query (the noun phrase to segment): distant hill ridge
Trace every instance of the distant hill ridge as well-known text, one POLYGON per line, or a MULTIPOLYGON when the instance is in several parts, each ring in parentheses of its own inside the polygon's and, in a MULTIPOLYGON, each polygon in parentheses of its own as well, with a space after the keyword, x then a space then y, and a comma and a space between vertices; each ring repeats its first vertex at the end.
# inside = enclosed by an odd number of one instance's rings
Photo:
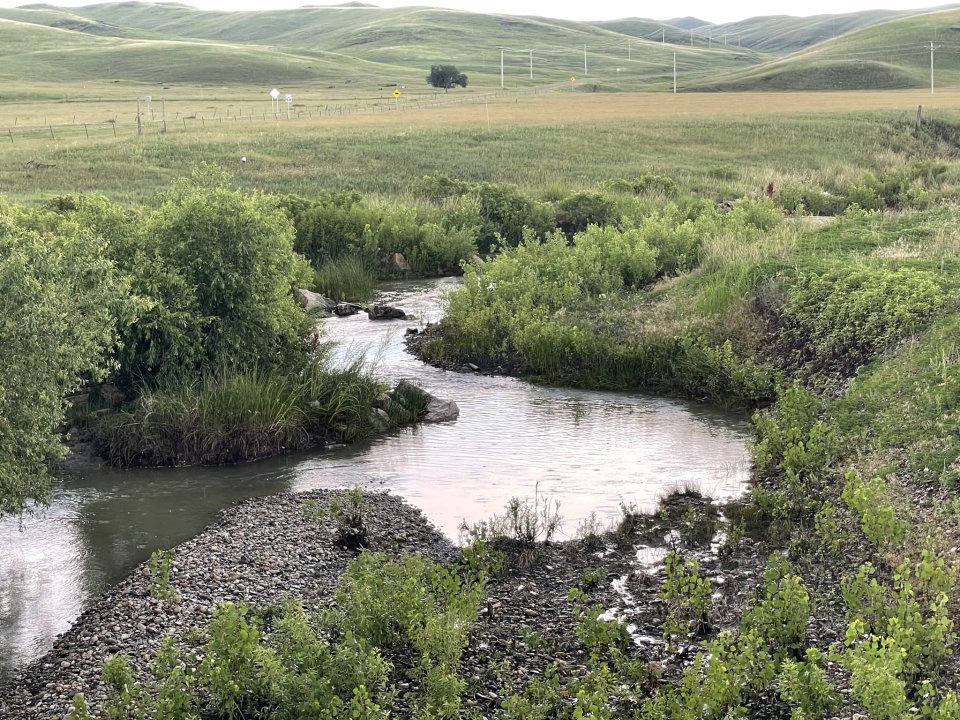
POLYGON ((147 3, 133 0, 68 8, 42 3, 0 9, 0 82, 99 80, 193 84, 325 84, 330 87, 360 83, 369 88, 408 83, 420 87, 431 63, 451 62, 471 77, 471 86, 523 87, 581 78, 577 88, 594 91, 649 90, 671 88, 674 52, 680 90, 832 89, 924 86, 929 83, 929 42, 939 43, 935 66, 943 82, 960 82, 960 14, 955 9, 905 12, 879 10, 802 18, 783 16, 759 17, 716 26, 693 16, 663 22, 639 18, 589 23, 538 17, 483 14, 425 7, 383 8, 363 2, 280 10, 234 12, 202 11, 178 2, 147 3))

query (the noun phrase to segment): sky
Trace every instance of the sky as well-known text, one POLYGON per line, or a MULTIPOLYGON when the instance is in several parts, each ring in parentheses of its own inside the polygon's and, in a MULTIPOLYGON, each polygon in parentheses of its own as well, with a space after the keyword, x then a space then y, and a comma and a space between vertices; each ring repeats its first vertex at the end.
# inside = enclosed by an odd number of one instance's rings
MULTIPOLYGON (((515 15, 530 15, 586 21, 637 17, 661 20, 689 16, 716 23, 730 22, 760 15, 809 15, 853 12, 871 9, 901 10, 930 8, 941 4, 936 0, 737 0, 722 2, 715 0, 673 0, 669 2, 632 2, 628 0, 593 0, 589 2, 559 2, 555 0, 422 0, 418 2, 409 0, 366 0, 381 7, 395 7, 416 5, 515 15)), ((336 3, 314 0, 179 0, 200 9, 243 10, 293 8, 308 4, 320 5, 336 3)), ((106 0, 44 0, 50 4, 62 6, 77 6, 106 0)), ((0 7, 13 7, 30 2, 30 0, 0 0, 0 7)))

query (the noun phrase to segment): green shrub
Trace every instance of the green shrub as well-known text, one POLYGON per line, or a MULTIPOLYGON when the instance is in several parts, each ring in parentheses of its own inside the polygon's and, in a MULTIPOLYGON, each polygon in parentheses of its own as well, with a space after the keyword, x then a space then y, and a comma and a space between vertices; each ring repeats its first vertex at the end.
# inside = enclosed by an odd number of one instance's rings
POLYGON ((903 651, 892 638, 883 638, 873 635, 864 635, 864 626, 855 620, 848 629, 846 641, 848 648, 843 657, 846 666, 850 672, 850 680, 854 696, 858 699, 870 717, 879 720, 900 720, 907 708, 906 685, 902 678, 903 662, 903 651))
POLYGON ((133 291, 148 300, 148 308, 124 331, 119 359, 122 377, 129 383, 173 375, 196 376, 226 365, 240 369, 284 367, 301 361, 304 354, 305 315, 294 301, 290 290, 306 277, 308 266, 293 250, 293 227, 274 199, 260 195, 246 195, 229 187, 224 176, 209 173, 178 181, 160 198, 160 204, 146 216, 133 277, 133 291))
POLYGON ((789 562, 781 555, 775 554, 770 556, 764 574, 762 599, 744 613, 740 626, 747 631, 753 630, 768 643, 775 645, 781 655, 798 648, 803 641, 810 614, 810 596, 800 577, 795 574, 789 562))
POLYGON ((172 550, 158 550, 152 552, 149 562, 150 580, 150 595, 158 600, 175 601, 179 599, 179 593, 171 584, 170 579, 173 556, 172 550))
POLYGON ((927 271, 905 268, 898 270, 843 267, 799 278, 789 289, 788 297, 779 319, 779 337, 787 357, 785 365, 809 375, 818 372, 850 375, 876 355, 893 346, 909 333, 921 330, 929 320, 945 306, 946 297, 934 274, 927 271))
POLYGON ((585 231, 591 225, 602 227, 607 225, 616 223, 619 219, 614 203, 604 196, 596 193, 578 193, 564 199, 558 203, 556 213, 556 225, 568 239, 572 239, 577 234, 585 231))
POLYGON ((691 632, 697 632, 705 626, 711 607, 711 595, 712 589, 709 580, 700 576, 698 561, 694 558, 685 559, 672 550, 665 558, 665 579, 658 596, 665 603, 666 615, 663 625, 664 640, 671 645, 691 632))
POLYGON ((864 534, 871 543, 882 549, 899 545, 903 542, 907 529, 907 523, 898 517, 896 510, 888 501, 888 494, 885 481, 877 476, 865 481, 855 471, 846 471, 844 477, 845 483, 842 493, 842 498, 848 508, 858 516, 864 534))
POLYGON ((828 716, 840 708, 840 699, 835 687, 828 678, 825 668, 826 656, 816 648, 807 648, 804 659, 799 661, 788 659, 783 662, 776 680, 778 692, 782 700, 792 706, 791 720, 814 720, 828 716))

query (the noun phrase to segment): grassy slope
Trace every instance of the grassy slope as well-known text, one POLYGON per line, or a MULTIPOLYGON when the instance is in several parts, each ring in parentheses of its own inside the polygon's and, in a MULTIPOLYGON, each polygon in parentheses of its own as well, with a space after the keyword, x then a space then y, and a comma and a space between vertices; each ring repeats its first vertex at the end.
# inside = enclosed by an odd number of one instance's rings
POLYGON ((584 47, 588 48, 589 76, 613 90, 667 83, 674 49, 678 51, 678 62, 688 77, 712 75, 719 68, 731 69, 762 60, 761 55, 730 50, 663 46, 658 42, 642 41, 587 24, 537 18, 489 15, 423 8, 313 8, 266 12, 205 12, 173 4, 119 3, 70 9, 45 8, 0 10, 0 17, 31 25, 0 23, 0 54, 17 44, 27 52, 9 53, 3 66, 9 78, 27 81, 49 77, 53 59, 35 52, 42 44, 77 53, 65 79, 118 79, 140 82, 193 83, 287 83, 308 80, 335 84, 368 73, 373 83, 420 84, 431 63, 453 62, 470 76, 472 84, 500 86, 500 46, 505 46, 504 67, 511 84, 544 84, 584 75, 584 47), (50 41, 26 44, 13 36, 27 28, 50 41), (72 35, 42 35, 58 25, 76 30, 72 35), (534 49, 534 79, 529 78, 529 47, 534 49), (128 37, 144 40, 129 53, 128 37), (91 38, 111 36, 108 43, 91 44, 91 38), (165 41, 190 41, 190 45, 172 45, 165 41), (100 63, 97 51, 105 51, 100 63))
POLYGON ((731 74, 701 88, 721 90, 771 89, 786 90, 923 87, 929 85, 930 61, 929 48, 931 40, 938 44, 939 51, 935 58, 935 71, 939 86, 953 86, 960 82, 960 55, 956 51, 960 46, 960 10, 949 10, 891 20, 838 37, 782 59, 731 74))

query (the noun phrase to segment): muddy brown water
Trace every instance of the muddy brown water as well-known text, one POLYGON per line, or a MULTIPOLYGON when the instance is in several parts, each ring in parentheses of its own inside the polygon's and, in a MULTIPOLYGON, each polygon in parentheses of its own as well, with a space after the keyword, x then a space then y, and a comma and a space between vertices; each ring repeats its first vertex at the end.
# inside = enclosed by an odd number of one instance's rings
POLYGON ((461 410, 456 422, 407 428, 362 444, 321 453, 293 455, 249 465, 231 467, 124 471, 92 469, 62 480, 48 509, 30 516, 0 519, 0 680, 48 650, 54 641, 99 593, 125 576, 156 549, 171 547, 199 533, 225 507, 241 499, 286 491, 355 485, 397 493, 423 510, 429 520, 456 540, 459 524, 489 518, 512 497, 531 498, 537 493, 560 500, 561 537, 575 535, 579 523, 593 512, 605 524, 616 520, 622 503, 650 509, 662 495, 677 487, 693 486, 718 499, 742 493, 748 474, 746 417, 703 405, 631 393, 598 392, 540 386, 516 379, 447 372, 421 364, 403 350, 403 330, 440 318, 443 295, 459 283, 454 279, 385 285, 379 299, 416 315, 417 321, 371 322, 364 315, 323 321, 342 358, 362 352, 377 360, 377 372, 390 381, 407 377, 439 397, 455 399, 461 410))

